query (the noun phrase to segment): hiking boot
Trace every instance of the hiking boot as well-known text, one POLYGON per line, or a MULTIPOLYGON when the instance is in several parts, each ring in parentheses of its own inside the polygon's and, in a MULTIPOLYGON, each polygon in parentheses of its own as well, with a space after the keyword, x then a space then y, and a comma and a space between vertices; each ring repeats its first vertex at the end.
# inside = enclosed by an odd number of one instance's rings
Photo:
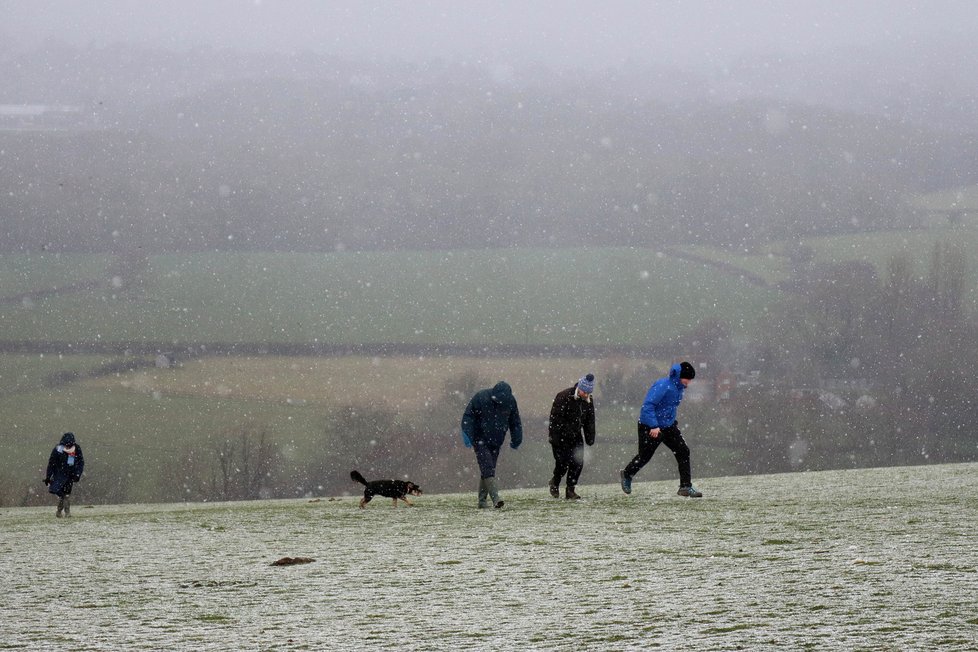
POLYGON ((554 498, 559 498, 560 493, 558 483, 551 480, 549 484, 549 491, 550 495, 554 498))
POLYGON ((67 495, 64 500, 64 514, 65 518, 70 517, 70 499, 67 495))
POLYGON ((64 498, 60 498, 57 505, 56 518, 62 518, 63 514, 63 511, 65 507, 65 503, 64 498))
POLYGON ((500 500, 494 504, 494 508, 497 509, 501 509, 504 507, 504 503, 505 504, 503 500, 500 500))
POLYGON ((580 500, 583 498, 575 492, 574 488, 567 488, 565 492, 565 499, 570 500, 580 500))
POLYGON ((677 493, 677 495, 685 497, 695 498, 699 498, 704 495, 693 486, 692 485, 684 487, 680 487, 677 493))
POLYGON ((620 477, 620 483, 622 491, 626 494, 631 494, 631 484, 632 478, 625 475, 625 471, 621 469, 619 473, 620 477))

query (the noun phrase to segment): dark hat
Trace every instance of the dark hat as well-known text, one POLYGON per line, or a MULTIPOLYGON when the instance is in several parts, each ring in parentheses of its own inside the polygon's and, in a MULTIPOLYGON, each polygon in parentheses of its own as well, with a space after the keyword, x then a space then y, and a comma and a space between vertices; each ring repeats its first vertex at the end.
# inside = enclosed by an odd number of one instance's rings
POLYGON ((679 379, 689 379, 691 380, 695 378, 695 370, 692 364, 686 361, 680 362, 680 370, 679 379))

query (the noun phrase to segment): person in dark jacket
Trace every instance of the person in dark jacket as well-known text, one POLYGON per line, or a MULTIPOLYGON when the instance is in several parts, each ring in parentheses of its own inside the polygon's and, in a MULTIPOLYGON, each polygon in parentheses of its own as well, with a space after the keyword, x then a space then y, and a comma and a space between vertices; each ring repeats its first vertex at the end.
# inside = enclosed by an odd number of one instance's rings
POLYGON ((583 459, 584 445, 593 446, 595 439, 595 413, 592 397, 595 381, 594 374, 588 373, 573 386, 558 393, 553 402, 549 419, 548 439, 552 448, 555 465, 549 488, 550 495, 555 498, 560 496, 559 486, 562 478, 566 475, 565 498, 571 500, 577 500, 581 498, 575 490, 583 468, 583 459))
POLYGON ((495 509, 503 507, 504 501, 500 499, 495 476, 497 460, 508 429, 510 436, 510 447, 515 450, 522 444, 523 432, 517 402, 508 383, 500 381, 494 387, 477 391, 466 407, 461 422, 461 434, 464 446, 474 448, 480 471, 480 481, 478 495, 478 504, 480 508, 488 507, 490 498, 495 509))
POLYGON ((44 481, 50 493, 57 495, 59 499, 56 514, 58 518, 70 516, 70 497, 74 483, 81 479, 84 469, 84 459, 81 447, 77 443, 73 433, 69 432, 63 434, 59 443, 50 454, 44 481))
POLYGON ((688 361, 672 365, 668 377, 658 379, 651 385, 643 402, 638 423, 638 453, 620 473, 621 489, 627 494, 631 494, 631 479, 652 457, 659 444, 663 443, 674 453, 678 465, 680 480, 678 495, 697 498, 703 496, 691 483, 690 451, 677 425, 676 414, 686 388, 695 376, 695 369, 688 361))

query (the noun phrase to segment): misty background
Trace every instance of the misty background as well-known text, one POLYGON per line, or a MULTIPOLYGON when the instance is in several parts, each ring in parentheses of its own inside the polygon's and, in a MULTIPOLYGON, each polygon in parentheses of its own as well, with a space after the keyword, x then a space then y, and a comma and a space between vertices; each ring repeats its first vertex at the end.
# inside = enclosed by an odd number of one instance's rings
MULTIPOLYGON (((132 301, 153 302, 151 257, 192 253, 317 253, 630 247, 695 260, 730 274, 728 260, 690 248, 788 260, 787 279, 736 272, 780 296, 758 311, 756 321, 705 320, 649 335, 657 357, 691 356, 731 382, 686 411, 713 445, 705 463, 712 474, 965 460, 978 458, 973 388, 978 380, 975 256, 957 231, 924 248, 900 247, 884 260, 816 258, 810 238, 903 238, 935 227, 973 227, 978 166, 978 71, 972 62, 978 12, 970 2, 329 2, 0 2, 0 256, 93 254, 110 256, 119 287, 138 287, 132 301)), ((187 467, 202 466, 191 495, 200 498, 302 494, 361 455, 360 445, 397 422, 394 438, 365 454, 378 469, 401 455, 399 474, 425 468, 454 489, 457 455, 436 463, 429 449, 432 429, 451 437, 467 395, 489 379, 455 373, 426 417, 344 405, 320 434, 336 458, 290 469, 268 424, 231 423, 207 464, 186 450, 187 467), (234 457, 251 460, 249 476, 234 484, 234 457)), ((597 398, 632 415, 657 368, 625 369, 604 375, 597 398)), ((715 286, 683 288, 674 305, 715 303, 715 286)), ((7 323, 43 299, 5 291, 7 323)), ((8 351, 57 351, 73 338, 4 345, 8 351)), ((112 471, 117 484, 99 489, 106 500, 125 500, 123 472, 112 471)), ((519 482, 540 482, 527 467, 519 482)), ((129 351, 131 342, 99 343, 129 351)))
POLYGON ((447 2, 222 2, 153 6, 127 2, 1 4, 0 128, 18 132, 5 138, 0 170, 5 211, 1 250, 316 250, 602 244, 647 245, 696 241, 736 248, 796 236, 912 226, 907 199, 915 193, 965 186, 976 180, 976 76, 969 54, 977 19, 969 3, 790 3, 506 2, 465 5, 447 2))

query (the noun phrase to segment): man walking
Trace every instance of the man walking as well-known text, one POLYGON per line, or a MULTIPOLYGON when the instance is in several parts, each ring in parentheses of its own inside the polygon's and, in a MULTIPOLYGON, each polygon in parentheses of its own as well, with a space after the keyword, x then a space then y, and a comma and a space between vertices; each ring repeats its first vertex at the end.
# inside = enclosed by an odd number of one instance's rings
POLYGON ((566 475, 565 498, 569 500, 577 500, 581 498, 575 491, 583 466, 584 443, 591 447, 595 440, 595 412, 592 398, 595 382, 594 374, 588 373, 573 386, 558 393, 553 402, 549 420, 548 438, 552 448, 555 465, 552 478, 549 483, 549 494, 556 499, 560 496, 559 486, 562 478, 566 475))
POLYGON ((493 507, 503 508, 504 502, 499 495, 495 476, 496 466, 500 450, 505 440, 506 431, 510 431, 510 447, 515 450, 521 445, 523 436, 522 427, 517 402, 508 383, 500 381, 493 388, 477 391, 468 404, 461 421, 461 435, 465 446, 474 448, 480 471, 480 481, 478 495, 478 507, 483 508, 490 506, 487 500, 491 499, 493 507))
POLYGON ((649 389, 643 403, 638 424, 638 453, 620 473, 621 489, 630 495, 632 478, 652 457, 660 443, 665 444, 676 456, 680 478, 678 495, 693 498, 703 497, 701 493, 691 484, 690 451, 677 425, 676 414, 686 388, 695 376, 695 370, 689 362, 684 361, 671 366, 669 375, 655 381, 649 389))

